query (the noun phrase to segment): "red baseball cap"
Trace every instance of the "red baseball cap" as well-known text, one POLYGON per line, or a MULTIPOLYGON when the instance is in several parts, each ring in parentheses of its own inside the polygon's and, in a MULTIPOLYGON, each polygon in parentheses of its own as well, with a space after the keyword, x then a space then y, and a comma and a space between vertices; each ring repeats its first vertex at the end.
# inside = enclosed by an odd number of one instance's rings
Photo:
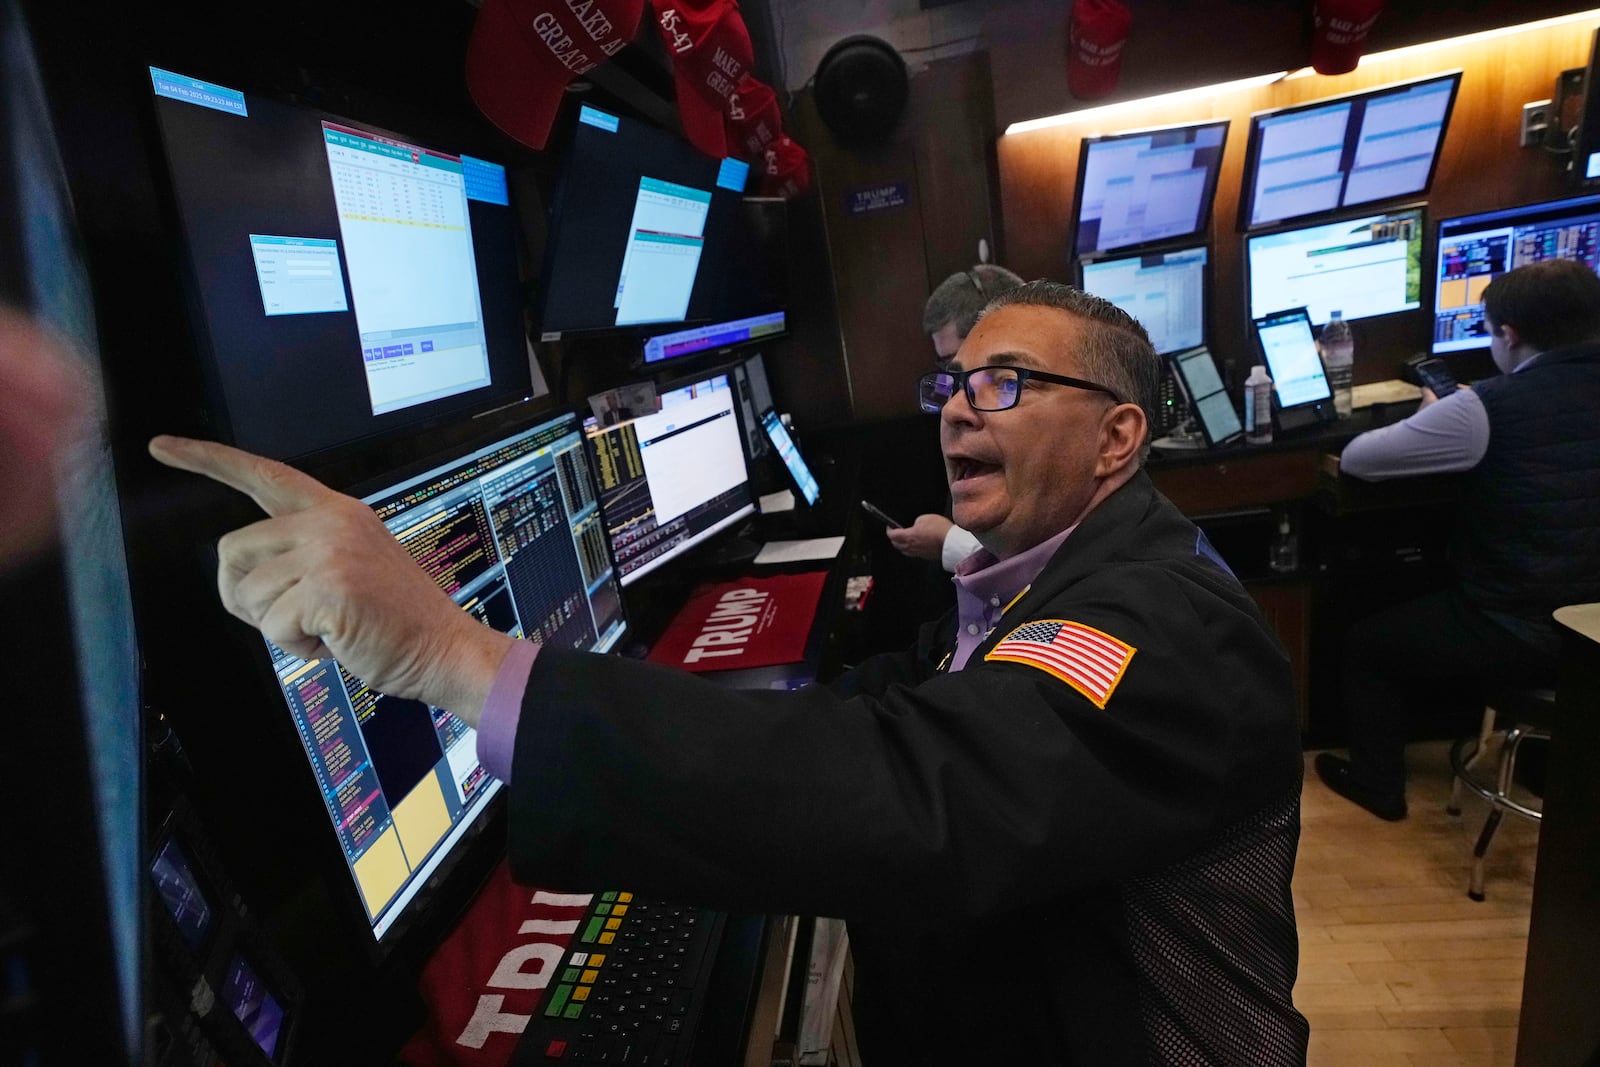
POLYGON ((753 45, 735 0, 652 0, 657 28, 673 64, 678 110, 686 138, 699 150, 717 158, 729 155, 729 148, 724 129, 730 99, 754 63, 753 45))
POLYGON ((811 180, 809 154, 800 146, 786 135, 780 137, 765 149, 764 155, 765 164, 761 189, 763 195, 788 198, 800 195, 809 188, 811 180))
POLYGON ((749 159, 762 157, 766 147, 783 135, 782 119, 775 92, 768 85, 747 74, 740 82, 738 90, 729 99, 725 127, 730 154, 749 159))
POLYGON ((643 12, 644 0, 483 0, 469 43, 466 66, 467 85, 474 102, 492 122, 511 137, 535 149, 544 148, 569 83, 604 62, 632 41, 643 12))

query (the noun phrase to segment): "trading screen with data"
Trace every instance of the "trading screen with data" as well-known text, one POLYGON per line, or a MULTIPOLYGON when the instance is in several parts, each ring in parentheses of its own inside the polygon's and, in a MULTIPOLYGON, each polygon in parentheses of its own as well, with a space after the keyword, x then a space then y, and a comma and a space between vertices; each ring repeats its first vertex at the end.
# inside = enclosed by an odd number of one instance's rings
MULTIPOLYGON (((435 583, 484 625, 542 644, 601 653, 613 648, 626 631, 620 589, 609 556, 588 457, 576 416, 567 414, 362 497, 435 583)), ((431 874, 478 820, 501 785, 477 761, 476 732, 447 710, 377 692, 333 659, 304 660, 268 643, 276 673, 376 939, 383 940, 431 874)))
POLYGON ((736 395, 727 372, 660 393, 660 411, 615 425, 603 426, 591 417, 584 425, 594 457, 603 515, 623 586, 720 532, 754 510, 739 422, 735 414, 736 395))
POLYGON ((1208 252, 1205 246, 1104 259, 1082 263, 1083 290, 1108 300, 1143 324, 1157 353, 1164 355, 1204 344, 1206 337, 1206 277, 1208 252))

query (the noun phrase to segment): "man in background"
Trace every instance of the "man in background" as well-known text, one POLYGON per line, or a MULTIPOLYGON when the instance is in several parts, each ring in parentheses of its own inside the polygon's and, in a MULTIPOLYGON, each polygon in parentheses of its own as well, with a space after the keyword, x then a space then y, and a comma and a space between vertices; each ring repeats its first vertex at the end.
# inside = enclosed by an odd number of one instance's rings
POLYGON ((1600 279, 1581 262, 1552 259, 1517 268, 1492 282, 1482 293, 1491 354, 1501 374, 1439 399, 1426 388, 1419 411, 1400 423, 1359 435, 1342 452, 1341 470, 1365 480, 1466 471, 1450 551, 1454 585, 1359 622, 1346 640, 1343 682, 1351 758, 1319 755, 1316 772, 1336 792, 1386 821, 1403 818, 1408 709, 1450 695, 1482 702, 1486 693, 1499 688, 1553 688, 1560 640, 1550 613, 1562 605, 1600 600, 1600 279))
MULTIPOLYGON (((951 275, 935 288, 924 306, 922 327, 933 343, 936 367, 943 367, 953 357, 987 303, 1002 292, 1024 283, 1020 276, 1000 266, 984 263, 951 275)), ((977 538, 941 513, 926 513, 918 516, 909 526, 889 529, 887 535, 892 545, 906 556, 938 562, 946 572, 953 572, 960 561, 980 547, 977 538)))

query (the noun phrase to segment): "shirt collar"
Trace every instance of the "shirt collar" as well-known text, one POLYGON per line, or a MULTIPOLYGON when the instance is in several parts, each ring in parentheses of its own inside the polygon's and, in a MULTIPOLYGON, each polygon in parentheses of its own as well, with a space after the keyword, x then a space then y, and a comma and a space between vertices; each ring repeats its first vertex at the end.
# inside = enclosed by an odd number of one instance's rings
POLYGON ((1007 605, 1035 580, 1077 525, 1077 523, 1051 538, 1005 560, 999 560, 986 549, 980 549, 959 563, 953 579, 960 589, 984 601, 999 597, 1001 603, 1007 605))

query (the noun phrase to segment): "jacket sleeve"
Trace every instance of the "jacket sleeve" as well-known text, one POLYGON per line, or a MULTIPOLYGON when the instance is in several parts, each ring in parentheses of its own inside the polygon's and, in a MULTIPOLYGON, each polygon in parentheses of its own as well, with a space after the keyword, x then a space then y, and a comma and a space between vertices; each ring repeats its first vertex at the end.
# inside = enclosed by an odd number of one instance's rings
POLYGON ((1300 768, 1286 658, 1254 616, 1170 575, 1149 567, 1127 574, 1109 574, 1053 610, 1124 639, 1137 650, 1103 711, 1060 679, 1028 666, 973 657, 966 670, 847 696, 818 685, 794 693, 736 692, 652 664, 546 650, 535 663, 525 698, 512 785, 511 852, 515 875, 542 885, 586 890, 614 886, 736 910, 784 911, 852 917, 887 915, 966 919, 998 913, 1057 893, 1159 869, 1199 849, 1220 829, 1288 787, 1300 768))

